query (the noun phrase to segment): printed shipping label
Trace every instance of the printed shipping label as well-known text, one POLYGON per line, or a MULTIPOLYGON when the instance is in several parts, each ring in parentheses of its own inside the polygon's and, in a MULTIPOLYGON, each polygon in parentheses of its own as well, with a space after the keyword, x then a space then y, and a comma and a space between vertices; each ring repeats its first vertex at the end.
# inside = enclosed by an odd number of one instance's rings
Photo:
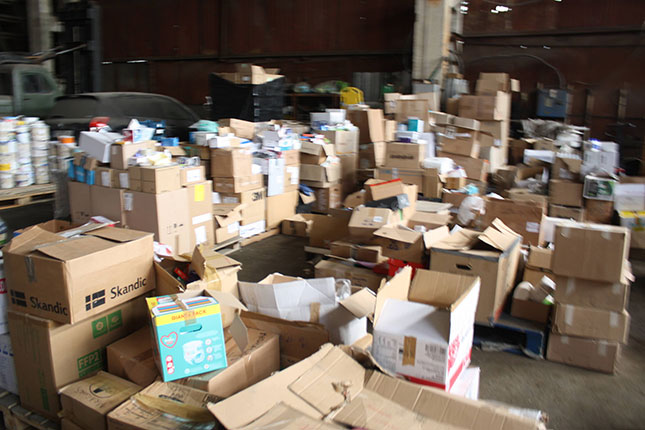
POLYGON ((186 173, 186 178, 187 182, 191 183, 192 182, 197 182, 201 180, 201 169, 189 169, 186 173))

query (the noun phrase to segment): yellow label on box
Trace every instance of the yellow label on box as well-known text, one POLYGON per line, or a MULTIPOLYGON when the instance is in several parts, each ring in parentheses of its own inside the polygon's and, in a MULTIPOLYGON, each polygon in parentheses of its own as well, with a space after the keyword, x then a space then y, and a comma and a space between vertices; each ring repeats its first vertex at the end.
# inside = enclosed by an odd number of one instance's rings
POLYGON ((203 184, 199 184, 194 187, 194 200, 195 202, 199 202, 204 201, 205 197, 205 188, 203 184))

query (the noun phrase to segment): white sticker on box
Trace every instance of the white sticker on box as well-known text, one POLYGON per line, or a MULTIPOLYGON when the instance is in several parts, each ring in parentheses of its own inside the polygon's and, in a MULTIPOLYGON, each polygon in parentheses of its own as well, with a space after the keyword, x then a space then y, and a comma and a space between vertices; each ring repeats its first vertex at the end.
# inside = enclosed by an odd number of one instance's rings
POLYGON ((399 177, 399 173, 398 168, 392 168, 392 178, 394 179, 398 179, 399 177))
POLYGON ((223 197, 222 199, 222 203, 227 204, 235 204, 240 203, 239 198, 235 197, 223 197))
POLYGON ((598 344, 598 354, 603 357, 605 357, 607 354, 607 343, 603 341, 600 341, 598 344))
POLYGON ((110 178, 110 172, 106 171, 102 171, 101 174, 101 185, 105 187, 110 187, 112 186, 110 178))
POLYGON ((125 189, 129 188, 129 174, 126 172, 122 173, 119 173, 119 176, 120 188, 124 188, 125 189))
POLYGON ((229 224, 227 227, 228 234, 229 233, 233 233, 239 231, 239 222, 234 222, 236 223, 229 224))
POLYGON ((619 320, 619 316, 618 313, 614 312, 610 312, 609 321, 609 326, 613 328, 618 327, 619 320))
POLYGON ((212 214, 210 213, 206 213, 192 218, 192 223, 193 225, 200 224, 211 221, 212 219, 212 214))
POLYGON ((573 325, 574 313, 574 307, 572 306, 565 306, 565 324, 569 326, 573 325))
POLYGON ((575 291, 575 279, 573 278, 568 278, 567 284, 566 295, 572 295, 575 291))
POLYGON ((374 216, 373 218, 373 222, 377 223, 381 223, 383 221, 383 217, 381 216, 374 216))
POLYGON ((186 173, 186 182, 190 183, 195 182, 197 182, 201 180, 201 169, 197 168, 193 168, 195 169, 189 169, 186 173))
POLYGON ((621 288, 621 284, 617 283, 612 285, 612 294, 616 295, 620 294, 621 288))
POLYGON ((569 344, 569 337, 567 336, 561 336, 561 343, 567 345, 569 344))
POLYGON ((132 211, 133 209, 133 194, 131 193, 124 193, 123 196, 124 206, 124 210, 127 211, 132 211))
POLYGON ((538 233, 540 224, 535 222, 527 222, 526 225, 526 231, 530 233, 538 233))
POLYGON ((196 243, 199 244, 207 242, 207 239, 206 226, 201 226, 194 229, 196 243))

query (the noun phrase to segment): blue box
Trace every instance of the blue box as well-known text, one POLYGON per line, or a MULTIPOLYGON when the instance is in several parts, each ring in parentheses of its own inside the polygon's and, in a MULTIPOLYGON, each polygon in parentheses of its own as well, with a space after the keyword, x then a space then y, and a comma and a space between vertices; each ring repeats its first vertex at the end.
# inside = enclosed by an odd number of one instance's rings
POLYGON ((95 183, 95 171, 91 170, 84 169, 85 173, 85 183, 89 185, 94 185, 95 183))
POLYGON ((228 367, 220 304, 213 297, 202 295, 204 291, 190 291, 185 293, 169 296, 146 298, 150 314, 153 332, 157 364, 161 373, 163 381, 171 381, 228 367))
POLYGON ((85 183, 85 171, 84 167, 75 165, 74 167, 75 169, 75 177, 76 181, 85 183))

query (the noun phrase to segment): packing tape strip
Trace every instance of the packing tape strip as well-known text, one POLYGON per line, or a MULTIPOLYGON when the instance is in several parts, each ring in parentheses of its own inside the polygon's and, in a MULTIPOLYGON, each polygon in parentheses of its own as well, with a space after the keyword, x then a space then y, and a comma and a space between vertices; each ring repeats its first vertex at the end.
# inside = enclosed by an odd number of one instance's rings
POLYGON ((607 354, 607 343, 603 341, 598 342, 598 346, 597 351, 600 356, 605 357, 607 354))
POLYGON ((184 325, 189 326, 196 323, 195 313, 189 310, 189 309, 186 305, 177 295, 174 294, 170 296, 174 303, 181 308, 184 314, 184 325))
POLYGON ((567 345, 571 342, 569 342, 569 337, 567 336, 561 336, 561 343, 567 345))
POLYGON ((569 296, 573 294, 575 292, 576 288, 575 283, 576 283, 574 278, 568 278, 567 282, 566 291, 566 295, 569 296))
POLYGON ((612 294, 617 295, 619 295, 621 291, 621 284, 619 283, 614 283, 612 287, 612 294))
POLYGON ((406 336, 404 339, 402 365, 408 365, 415 366, 416 351, 416 347, 417 339, 414 337, 410 337, 406 336))
POLYGON ((618 327, 619 320, 619 316, 617 312, 610 312, 609 321, 609 323, 610 327, 615 328, 613 327, 618 327))
POLYGON ((310 322, 317 323, 319 323, 320 313, 320 303, 318 302, 312 302, 314 303, 310 303, 310 322))
POLYGON ((566 325, 571 326, 573 322, 574 316, 574 307, 572 306, 565 305, 565 317, 564 315, 565 323, 566 325))

